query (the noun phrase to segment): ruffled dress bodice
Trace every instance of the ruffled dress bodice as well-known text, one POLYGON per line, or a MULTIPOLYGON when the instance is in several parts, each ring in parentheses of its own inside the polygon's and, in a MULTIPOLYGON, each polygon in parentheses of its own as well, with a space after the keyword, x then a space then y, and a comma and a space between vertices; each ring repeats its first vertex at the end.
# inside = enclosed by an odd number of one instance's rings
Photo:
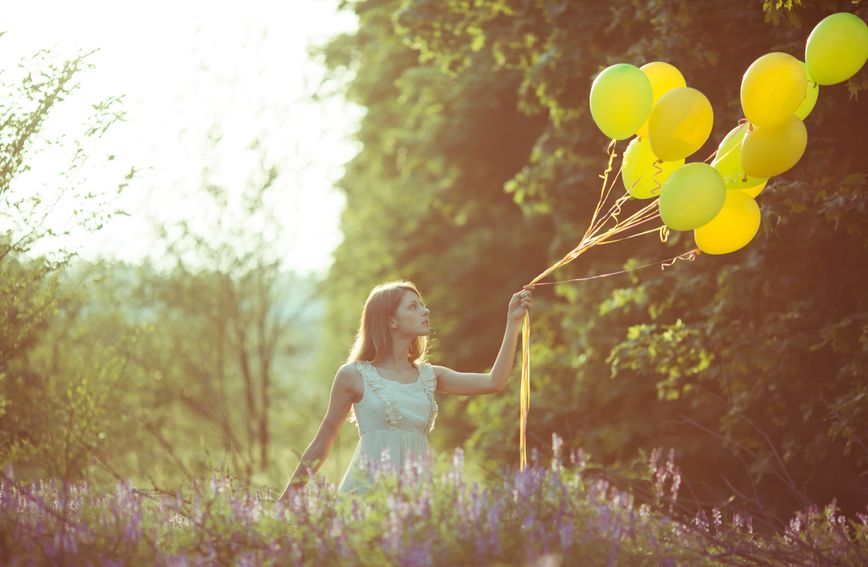
POLYGON ((432 366, 427 363, 419 364, 417 382, 403 383, 383 378, 370 361, 357 361, 354 366, 363 378, 364 391, 362 399, 354 404, 348 421, 355 423, 359 432, 359 441, 347 470, 337 490, 343 493, 360 493, 365 491, 371 478, 371 467, 387 465, 394 470, 401 470, 411 461, 425 462, 430 456, 427 433, 433 429, 438 411, 438 407, 435 399, 436 379, 432 366))

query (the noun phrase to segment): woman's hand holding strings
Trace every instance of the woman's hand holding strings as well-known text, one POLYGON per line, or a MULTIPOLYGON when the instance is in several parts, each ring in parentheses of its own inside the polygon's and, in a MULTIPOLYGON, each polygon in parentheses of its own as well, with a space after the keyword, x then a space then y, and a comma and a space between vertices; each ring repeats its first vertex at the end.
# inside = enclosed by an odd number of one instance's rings
POLYGON ((526 289, 515 293, 511 298, 508 309, 508 320, 515 323, 519 322, 524 316, 533 306, 533 299, 531 289, 526 289))

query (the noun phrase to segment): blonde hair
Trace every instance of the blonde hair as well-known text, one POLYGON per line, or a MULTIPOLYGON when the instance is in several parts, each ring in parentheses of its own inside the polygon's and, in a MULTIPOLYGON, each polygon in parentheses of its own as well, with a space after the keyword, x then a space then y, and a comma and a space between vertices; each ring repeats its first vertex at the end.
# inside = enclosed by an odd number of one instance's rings
MULTIPOLYGON (((406 291, 412 291, 421 299, 421 295, 413 282, 405 280, 399 280, 378 285, 370 292, 362 311, 359 328, 347 362, 364 361, 373 361, 391 355, 393 348, 392 336, 389 331, 389 317, 394 315, 406 291)), ((416 366, 427 361, 428 336, 418 336, 410 342, 408 360, 416 366)))

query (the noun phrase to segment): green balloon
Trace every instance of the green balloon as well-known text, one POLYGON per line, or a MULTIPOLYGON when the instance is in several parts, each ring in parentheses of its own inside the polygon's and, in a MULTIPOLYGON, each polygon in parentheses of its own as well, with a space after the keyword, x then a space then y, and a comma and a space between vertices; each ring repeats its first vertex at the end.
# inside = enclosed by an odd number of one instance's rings
POLYGON ((726 189, 723 178, 718 171, 709 165, 701 162, 693 162, 683 166, 673 173, 663 186, 659 202, 660 215, 665 225, 674 230, 694 230, 710 222, 722 210, 726 197, 726 189))
POLYGON ((725 137, 720 144, 716 152, 715 157, 711 164, 723 177, 727 189, 742 189, 756 186, 762 183, 765 179, 746 176, 741 161, 741 145, 748 127, 746 122, 733 128, 725 137))
POLYGON ((808 72, 819 85, 831 85, 845 81, 857 73, 868 59, 868 25, 860 18, 852 13, 840 12, 826 17, 817 24, 807 39, 805 57, 808 72))
POLYGON ((643 71, 637 67, 629 64, 615 64, 605 69, 594 79, 590 93, 590 108, 593 119, 601 131, 608 137, 618 140, 622 140, 634 135, 645 122, 651 110, 653 98, 653 91, 650 81, 643 71))

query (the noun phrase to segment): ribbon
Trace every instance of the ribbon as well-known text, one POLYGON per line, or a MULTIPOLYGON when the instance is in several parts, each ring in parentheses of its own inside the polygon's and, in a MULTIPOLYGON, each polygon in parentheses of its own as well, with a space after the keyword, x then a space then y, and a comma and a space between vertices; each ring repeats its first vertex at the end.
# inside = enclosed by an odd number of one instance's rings
MULTIPOLYGON (((658 200, 654 200, 623 220, 618 218, 622 213, 622 205, 632 197, 628 193, 618 198, 603 217, 598 217, 621 171, 617 172, 610 184, 609 177, 615 157, 617 140, 612 139, 607 148, 608 162, 605 170, 599 176, 602 180, 600 195, 589 226, 578 245, 558 261, 531 280, 523 289, 532 290, 539 285, 550 285, 604 278, 660 264, 662 270, 681 260, 693 262, 700 253, 698 248, 663 261, 641 265, 625 270, 592 276, 554 282, 540 283, 542 279, 555 270, 569 263, 594 246, 617 242, 656 232, 664 243, 668 239, 669 229, 664 225, 619 238, 614 237, 647 223, 659 219, 658 200), (610 221, 615 225, 603 230, 610 221)), ((522 365, 520 389, 520 471, 527 467, 526 438, 530 400, 530 315, 526 310, 522 323, 522 365)), ((655 188, 658 192, 660 185, 656 178, 663 169, 655 162, 655 188)))

